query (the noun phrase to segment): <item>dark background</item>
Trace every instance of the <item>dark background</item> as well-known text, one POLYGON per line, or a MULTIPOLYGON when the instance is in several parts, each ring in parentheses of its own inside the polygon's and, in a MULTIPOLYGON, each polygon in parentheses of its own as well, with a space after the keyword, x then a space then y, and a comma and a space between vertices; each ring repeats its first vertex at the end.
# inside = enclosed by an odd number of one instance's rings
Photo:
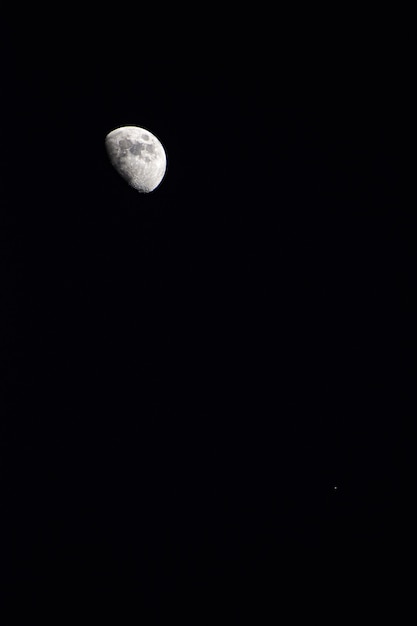
POLYGON ((222 14, 207 10, 149 16, 114 6, 108 14, 38 13, 2 23, 3 97, 1 207, 1 387, 0 452, 2 604, 35 614, 106 616, 146 624, 191 618, 198 624, 239 623, 245 614, 256 621, 301 613, 337 622, 362 608, 371 620, 377 610, 398 614, 407 594, 408 533, 413 496, 410 475, 414 343, 410 329, 415 318, 415 220, 402 188, 401 143, 405 135, 407 34, 389 18, 383 23, 356 16, 325 16, 330 26, 318 31, 307 16, 291 18, 275 13, 222 14), (131 124, 148 128, 160 138, 167 151, 168 169, 162 185, 150 195, 139 195, 113 171, 104 149, 104 137, 114 127, 131 124))

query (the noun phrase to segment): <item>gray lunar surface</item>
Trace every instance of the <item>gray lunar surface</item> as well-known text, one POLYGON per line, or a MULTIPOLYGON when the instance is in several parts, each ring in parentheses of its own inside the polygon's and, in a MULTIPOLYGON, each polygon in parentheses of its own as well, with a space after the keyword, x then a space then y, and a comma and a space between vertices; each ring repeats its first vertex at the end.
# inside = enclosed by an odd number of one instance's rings
POLYGON ((152 192, 161 182, 166 172, 166 154, 161 142, 148 130, 135 126, 124 126, 111 131, 106 137, 105 144, 108 155, 112 164, 121 176, 134 188, 140 192, 145 193, 152 192))

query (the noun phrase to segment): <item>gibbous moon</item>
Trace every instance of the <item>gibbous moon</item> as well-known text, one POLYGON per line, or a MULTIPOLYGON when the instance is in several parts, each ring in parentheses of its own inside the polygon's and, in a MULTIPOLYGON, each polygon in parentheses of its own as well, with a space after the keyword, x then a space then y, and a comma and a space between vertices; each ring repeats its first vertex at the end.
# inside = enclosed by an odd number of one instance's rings
POLYGON ((143 193, 148 193, 156 189, 163 179, 166 169, 166 154, 161 142, 148 130, 135 126, 123 126, 112 131, 106 136, 105 143, 107 152, 112 164, 121 176, 135 189, 143 193))

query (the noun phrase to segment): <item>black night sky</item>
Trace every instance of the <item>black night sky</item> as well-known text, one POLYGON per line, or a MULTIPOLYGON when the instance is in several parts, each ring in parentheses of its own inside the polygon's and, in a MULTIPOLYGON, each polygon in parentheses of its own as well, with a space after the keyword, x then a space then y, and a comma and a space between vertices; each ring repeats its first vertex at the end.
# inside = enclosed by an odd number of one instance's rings
POLYGON ((114 8, 104 16, 26 14, 25 20, 4 20, 2 37, 3 95, 1 203, 0 468, 2 606, 34 615, 85 616, 94 624, 109 616, 113 623, 164 624, 169 620, 199 624, 279 622, 286 614, 339 622, 360 609, 371 623, 378 610, 397 616, 408 585, 402 577, 409 554, 412 397, 415 346, 410 329, 415 319, 415 219, 400 190, 399 140, 404 131, 404 80, 398 31, 358 26, 343 32, 339 19, 325 36, 307 36, 310 27, 271 15, 209 16, 200 13, 148 18, 159 26, 146 29, 140 15, 114 8), (148 129, 159 137, 167 151, 168 169, 162 185, 150 195, 137 194, 110 166, 103 139, 114 127, 134 124, 148 129), (398 580, 402 601, 393 594, 398 580))

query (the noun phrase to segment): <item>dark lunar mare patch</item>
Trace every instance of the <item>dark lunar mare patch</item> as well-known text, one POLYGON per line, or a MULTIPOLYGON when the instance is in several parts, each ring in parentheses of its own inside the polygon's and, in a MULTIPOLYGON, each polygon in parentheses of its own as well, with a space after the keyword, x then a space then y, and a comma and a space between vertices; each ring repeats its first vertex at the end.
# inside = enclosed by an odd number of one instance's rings
POLYGON ((119 141, 119 145, 122 150, 127 149, 129 149, 132 145, 132 141, 128 139, 122 139, 120 140, 119 141))
POLYGON ((153 144, 147 144, 146 146, 146 150, 151 153, 154 153, 155 152, 155 148, 153 144))
POLYGON ((140 154, 144 147, 144 144, 143 144, 139 142, 135 142, 130 148, 130 152, 135 155, 140 155, 140 154))

